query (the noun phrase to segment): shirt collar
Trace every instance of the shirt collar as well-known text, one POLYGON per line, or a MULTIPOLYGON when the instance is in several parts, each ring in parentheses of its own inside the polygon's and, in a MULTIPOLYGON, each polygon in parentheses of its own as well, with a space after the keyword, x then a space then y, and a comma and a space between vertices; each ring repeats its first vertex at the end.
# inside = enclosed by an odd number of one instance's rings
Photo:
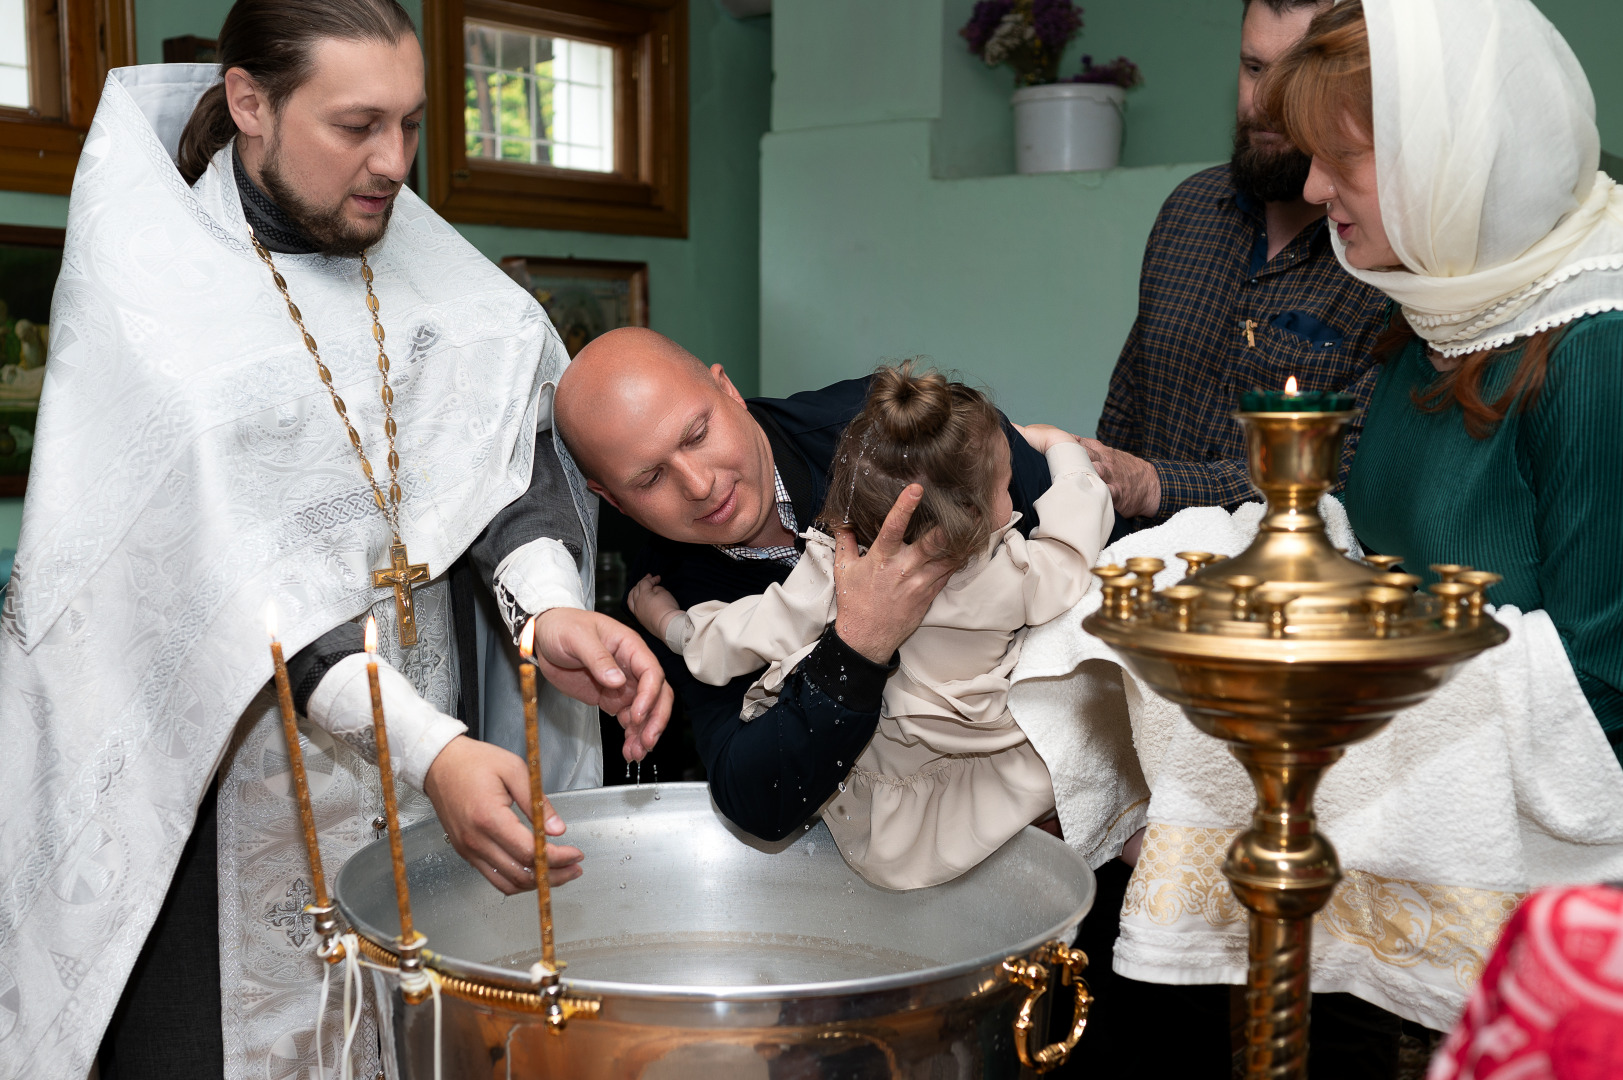
MULTIPOLYGON (((768 560, 794 566, 798 564, 800 553, 793 545, 779 545, 764 547, 754 547, 747 545, 714 545, 718 550, 736 560, 768 560)), ((774 466, 775 507, 781 524, 793 537, 800 532, 790 495, 776 466, 774 466)))
POLYGON ((281 254, 315 254, 319 249, 284 211, 249 175, 243 164, 234 140, 232 149, 233 171, 245 219, 262 245, 271 252, 281 254))

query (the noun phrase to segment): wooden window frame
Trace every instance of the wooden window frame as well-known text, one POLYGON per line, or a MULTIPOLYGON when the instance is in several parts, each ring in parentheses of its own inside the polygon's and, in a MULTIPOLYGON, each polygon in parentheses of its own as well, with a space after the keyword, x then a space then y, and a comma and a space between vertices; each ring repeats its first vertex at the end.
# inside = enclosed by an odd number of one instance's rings
POLYGON ((428 203, 446 219, 456 222, 686 238, 688 210, 688 0, 424 0, 424 26, 428 71, 428 203), (548 33, 610 45, 616 49, 615 140, 616 171, 604 173, 467 157, 465 130, 464 23, 466 19, 532 33, 548 33))
POLYGON ((88 131, 109 69, 136 63, 133 0, 24 0, 30 31, 30 79, 33 99, 55 101, 43 109, 0 108, 0 189, 69 195, 81 147, 88 131))

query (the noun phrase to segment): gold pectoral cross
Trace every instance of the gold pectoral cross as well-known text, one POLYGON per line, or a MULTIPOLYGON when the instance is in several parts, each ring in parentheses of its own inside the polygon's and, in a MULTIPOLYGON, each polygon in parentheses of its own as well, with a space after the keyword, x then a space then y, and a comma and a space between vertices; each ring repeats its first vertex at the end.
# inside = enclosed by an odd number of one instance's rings
POLYGON ((372 572, 374 587, 392 587, 396 604, 399 640, 403 648, 415 646, 418 638, 411 586, 429 581, 429 569, 427 564, 410 564, 406 546, 402 543, 393 543, 390 550, 391 568, 372 572))

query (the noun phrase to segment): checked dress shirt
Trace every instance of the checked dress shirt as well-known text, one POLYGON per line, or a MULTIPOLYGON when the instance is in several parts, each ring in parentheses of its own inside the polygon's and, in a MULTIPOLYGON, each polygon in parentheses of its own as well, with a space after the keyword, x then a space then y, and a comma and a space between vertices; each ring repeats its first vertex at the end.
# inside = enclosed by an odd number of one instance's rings
MULTIPOLYGON (((1230 509, 1257 498, 1247 477, 1242 432, 1232 417, 1243 391, 1281 388, 1292 374, 1303 391, 1345 391, 1365 407, 1378 371, 1369 354, 1387 320, 1385 295, 1348 275, 1336 260, 1324 219, 1304 230, 1270 261, 1262 206, 1234 189, 1227 164, 1199 172, 1179 186, 1163 205, 1148 242, 1141 275, 1139 312, 1113 374, 1097 430, 1099 441, 1151 461, 1160 476, 1161 500, 1156 515, 1129 523, 1134 529, 1154 524, 1189 506, 1217 505, 1230 509)), ((1358 420, 1348 427, 1336 492, 1340 491, 1362 427, 1358 420)))

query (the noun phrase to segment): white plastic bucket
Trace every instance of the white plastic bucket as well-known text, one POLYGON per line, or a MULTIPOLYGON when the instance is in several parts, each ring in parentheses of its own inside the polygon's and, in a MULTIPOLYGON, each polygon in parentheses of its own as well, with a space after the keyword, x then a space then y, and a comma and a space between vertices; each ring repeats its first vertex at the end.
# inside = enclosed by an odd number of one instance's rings
POLYGON ((1064 83, 1021 88, 1012 97, 1015 123, 1017 170, 1021 174, 1115 168, 1119 162, 1125 92, 1119 85, 1064 83))

